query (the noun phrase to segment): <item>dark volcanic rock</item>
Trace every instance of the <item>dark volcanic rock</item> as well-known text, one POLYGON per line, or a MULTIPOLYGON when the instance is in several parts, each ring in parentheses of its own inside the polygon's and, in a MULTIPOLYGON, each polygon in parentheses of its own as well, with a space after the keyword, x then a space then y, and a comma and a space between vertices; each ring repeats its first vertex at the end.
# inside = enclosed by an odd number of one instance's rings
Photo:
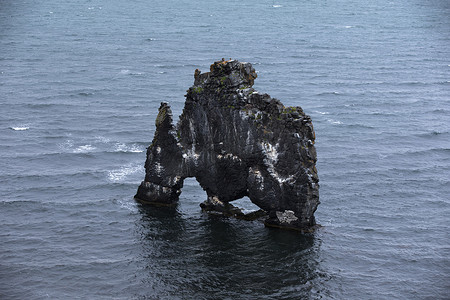
POLYGON ((266 221, 266 225, 271 226, 303 229, 315 224, 314 213, 319 203, 318 180, 316 166, 316 153, 314 145, 315 136, 310 117, 304 114, 301 107, 285 107, 280 101, 265 94, 260 94, 252 88, 256 74, 250 63, 242 63, 235 60, 226 61, 222 60, 211 65, 210 72, 202 74, 199 70, 195 70, 195 83, 187 92, 184 110, 176 127, 173 126, 171 110, 167 103, 162 103, 156 121, 156 131, 153 142, 147 151, 147 159, 145 165, 146 175, 135 197, 145 203, 168 205, 175 204, 180 194, 184 179, 188 177, 195 177, 209 198, 201 205, 203 209, 217 211, 231 215, 242 216, 237 208, 228 203, 247 195, 252 202, 268 213, 269 217, 266 221))

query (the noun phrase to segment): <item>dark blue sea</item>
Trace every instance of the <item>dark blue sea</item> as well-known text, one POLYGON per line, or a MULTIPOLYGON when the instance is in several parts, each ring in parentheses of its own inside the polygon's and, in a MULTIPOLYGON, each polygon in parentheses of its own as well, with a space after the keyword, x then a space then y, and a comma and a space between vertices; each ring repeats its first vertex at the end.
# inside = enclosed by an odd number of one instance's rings
MULTIPOLYGON (((450 2, 446 0, 242 0, 154 1, 86 0, 62 1, 0 0, 0 299, 440 299, 450 299, 450 2), (202 213, 199 205, 207 196, 194 179, 187 180, 177 209, 149 208, 136 203, 133 197, 144 175, 145 150, 153 138, 157 109, 163 100, 171 103, 176 121, 183 109, 185 91, 193 84, 195 68, 207 72, 210 64, 223 58, 251 62, 258 73, 254 88, 289 105, 299 105, 312 118, 315 127, 321 202, 315 216, 321 228, 310 234, 265 228, 261 222, 223 218, 202 213)), ((248 211, 255 209, 247 198, 237 204, 248 211)))

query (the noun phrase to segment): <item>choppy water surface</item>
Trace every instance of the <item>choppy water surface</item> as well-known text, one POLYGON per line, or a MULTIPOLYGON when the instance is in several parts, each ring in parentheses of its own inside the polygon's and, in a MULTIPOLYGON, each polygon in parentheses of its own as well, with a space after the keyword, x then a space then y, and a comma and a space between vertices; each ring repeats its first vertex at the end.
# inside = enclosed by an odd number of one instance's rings
MULTIPOLYGON (((318 1, 116 1, 8 1, 0 1, 0 153, 0 298, 9 299, 438 299, 447 299, 450 288, 450 199, 450 49, 450 6, 447 0, 318 1), (194 69, 208 70, 210 63, 223 57, 252 62, 258 73, 255 88, 281 100, 285 105, 300 105, 312 117, 316 130, 321 202, 315 217, 323 227, 311 236, 265 228, 261 223, 227 219, 202 214, 198 206, 206 196, 194 180, 187 180, 177 209, 152 209, 136 204, 132 198, 144 174, 145 150, 153 136, 155 115, 161 101, 170 101, 175 115, 181 114, 186 89, 193 83, 194 69)), ((252 209, 245 199, 239 205, 252 209)))

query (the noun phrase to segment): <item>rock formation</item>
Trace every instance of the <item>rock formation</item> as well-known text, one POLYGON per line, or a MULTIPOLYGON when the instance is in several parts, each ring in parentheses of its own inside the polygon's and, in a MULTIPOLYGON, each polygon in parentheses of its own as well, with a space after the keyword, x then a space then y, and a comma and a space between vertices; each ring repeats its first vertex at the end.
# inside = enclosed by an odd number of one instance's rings
POLYGON ((173 125, 171 109, 167 103, 161 103, 156 121, 156 130, 152 144, 147 150, 147 158, 145 163, 146 175, 137 192, 135 198, 145 203, 164 205, 171 205, 177 202, 183 186, 184 178, 195 177, 207 194, 207 200, 201 204, 203 209, 239 215, 239 210, 228 203, 246 196, 255 204, 267 213, 266 225, 270 226, 303 229, 315 225, 314 213, 319 203, 318 180, 316 166, 316 151, 314 145, 315 136, 310 117, 306 115, 300 107, 286 107, 278 100, 254 90, 252 86, 257 75, 251 64, 232 60, 226 61, 222 60, 211 65, 209 73, 202 73, 196 69, 194 85, 187 91, 184 109, 177 125, 173 125))

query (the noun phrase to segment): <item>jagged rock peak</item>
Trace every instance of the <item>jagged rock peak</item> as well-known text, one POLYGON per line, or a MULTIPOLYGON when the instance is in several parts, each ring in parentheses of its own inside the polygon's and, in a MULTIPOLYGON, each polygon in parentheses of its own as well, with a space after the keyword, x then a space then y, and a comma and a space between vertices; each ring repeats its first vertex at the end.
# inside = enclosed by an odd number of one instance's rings
POLYGON ((211 65, 210 72, 202 74, 197 68, 194 74, 195 81, 193 86, 197 87, 201 86, 206 87, 237 88, 248 87, 252 87, 257 76, 255 70, 250 63, 242 63, 236 60, 220 60, 211 65))
POLYGON ((195 83, 187 92, 185 106, 176 127, 172 122, 172 113, 168 103, 162 103, 156 121, 156 130, 152 144, 147 150, 146 175, 135 197, 145 203, 164 205, 171 205, 177 202, 183 186, 184 178, 195 177, 207 194, 207 200, 200 205, 205 210, 246 218, 230 202, 248 196, 251 201, 267 213, 266 225, 275 227, 305 229, 315 225, 314 213, 319 203, 319 181, 315 164, 317 159, 314 145, 315 137, 311 120, 300 107, 285 107, 280 101, 265 94, 260 94, 252 88, 257 73, 250 63, 242 63, 236 60, 222 60, 211 65, 210 72, 202 73, 197 69, 194 74, 195 83))

